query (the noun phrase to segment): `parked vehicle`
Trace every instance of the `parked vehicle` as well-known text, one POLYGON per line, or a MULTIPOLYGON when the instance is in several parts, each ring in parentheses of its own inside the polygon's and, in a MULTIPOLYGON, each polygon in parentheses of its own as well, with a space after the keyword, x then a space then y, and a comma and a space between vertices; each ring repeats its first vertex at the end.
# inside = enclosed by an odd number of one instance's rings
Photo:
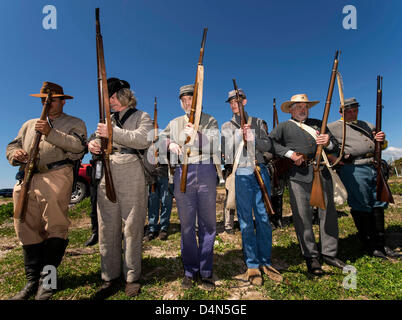
POLYGON ((11 188, 8 188, 4 189, 0 189, 0 196, 5 197, 12 197, 13 191, 13 189, 11 188))
POLYGON ((91 167, 91 164, 84 164, 82 163, 80 168, 79 170, 78 177, 75 190, 72 194, 70 202, 70 204, 76 204, 82 201, 85 197, 89 196, 90 192, 91 177, 88 173, 89 170, 86 168, 91 167))

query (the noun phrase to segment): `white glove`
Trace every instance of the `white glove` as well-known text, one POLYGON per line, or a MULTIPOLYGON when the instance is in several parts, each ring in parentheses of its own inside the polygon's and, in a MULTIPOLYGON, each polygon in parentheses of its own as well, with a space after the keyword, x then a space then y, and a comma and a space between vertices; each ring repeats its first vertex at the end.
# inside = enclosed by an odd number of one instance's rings
POLYGON ((185 137, 189 136, 192 137, 194 133, 195 129, 194 131, 193 127, 186 125, 184 129, 184 134, 187 136, 185 137))
POLYGON ((181 155, 182 153, 181 147, 177 144, 172 142, 169 145, 169 150, 173 153, 178 154, 176 155, 181 155))

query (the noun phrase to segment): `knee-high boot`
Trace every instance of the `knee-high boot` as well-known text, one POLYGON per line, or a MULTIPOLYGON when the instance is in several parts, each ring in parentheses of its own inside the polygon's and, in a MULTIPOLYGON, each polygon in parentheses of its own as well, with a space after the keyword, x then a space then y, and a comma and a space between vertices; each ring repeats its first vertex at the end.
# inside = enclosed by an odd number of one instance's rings
POLYGON ((361 242, 366 250, 369 251, 370 246, 369 243, 369 238, 367 220, 364 215, 367 215, 368 213, 355 210, 351 209, 351 214, 358 232, 358 236, 361 242))
POLYGON ((271 200, 272 204, 275 214, 271 217, 273 225, 277 228, 282 228, 282 223, 283 195, 275 195, 271 197, 271 200))
MULTIPOLYGON (((67 246, 69 241, 68 239, 56 238, 50 238, 45 241, 44 254, 43 266, 52 265, 57 269, 61 262, 65 252, 67 246)), ((53 292, 52 288, 45 288, 44 281, 48 273, 41 271, 38 291, 35 297, 35 300, 46 300, 50 299, 54 292, 53 292)))
POLYGON ((385 235, 385 228, 384 209, 382 208, 377 207, 373 209, 373 217, 375 225, 375 234, 376 244, 379 250, 387 256, 388 256, 392 258, 398 258, 402 255, 396 252, 395 252, 390 248, 386 246, 385 235))
POLYGON ((43 257, 44 243, 42 243, 22 246, 23 250, 24 262, 25 270, 27 281, 26 285, 18 294, 11 298, 13 300, 27 300, 36 293, 38 288, 40 275, 43 265, 43 257))

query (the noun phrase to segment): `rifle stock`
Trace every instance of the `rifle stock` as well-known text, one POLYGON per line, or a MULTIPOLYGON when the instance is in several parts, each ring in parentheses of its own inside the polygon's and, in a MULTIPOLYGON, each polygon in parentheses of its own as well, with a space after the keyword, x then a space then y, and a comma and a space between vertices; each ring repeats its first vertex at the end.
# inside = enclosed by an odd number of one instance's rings
MULTIPOLYGON (((254 170, 254 174, 261 190, 265 208, 267 213, 272 215, 275 214, 267 189, 262 177, 260 167, 256 164, 255 163, 254 170)), ((235 89, 236 95, 236 99, 237 101, 240 114, 240 124, 242 129, 243 129, 245 124, 246 124, 244 108, 235 79, 233 79, 234 91, 235 89)), ((244 133, 243 131, 244 146, 247 147, 247 142, 244 137, 244 133)))
MULTIPOLYGON (((191 108, 189 118, 189 123, 194 124, 195 120, 196 108, 198 97, 198 81, 199 77, 198 70, 199 70, 198 66, 201 66, 203 63, 204 52, 207 32, 208 28, 204 28, 203 33, 200 52, 199 59, 197 67, 194 89, 191 108)), ((182 167, 182 171, 180 185, 180 189, 182 193, 186 192, 187 177, 188 169, 188 164, 183 162, 182 167)), ((184 146, 192 139, 189 135, 185 141, 184 146)), ((187 150, 187 156, 189 155, 190 149, 187 150)))
POLYGON ((115 204, 116 200, 116 195, 112 178, 109 158, 112 151, 112 130, 110 111, 109 98, 106 74, 104 57, 103 40, 100 29, 99 12, 99 8, 96 8, 95 15, 96 13, 96 44, 97 58, 98 80, 99 115, 99 123, 107 123, 108 138, 101 137, 101 153, 103 168, 104 168, 106 193, 108 199, 115 204))
MULTIPOLYGON (((324 192, 322 186, 321 176, 320 171, 320 165, 323 148, 323 145, 318 145, 315 157, 314 170, 314 174, 311 193, 310 202, 311 206, 320 208, 325 210, 326 209, 324 196, 324 192)), ((325 134, 326 130, 327 122, 329 114, 333 91, 337 72, 338 64, 338 57, 339 51, 336 51, 331 74, 329 87, 328 89, 325 107, 323 116, 321 129, 320 134, 325 134)))
MULTIPOLYGON (((14 218, 19 220, 24 223, 28 204, 28 193, 31 183, 37 164, 38 160, 39 146, 41 140, 42 134, 38 131, 36 131, 34 140, 30 149, 27 163, 24 170, 24 177, 18 199, 14 209, 14 218)), ((46 120, 51 105, 52 99, 52 95, 50 91, 46 98, 45 102, 43 106, 41 115, 39 120, 46 120)))
MULTIPOLYGON (((381 142, 375 140, 375 166, 377 170, 377 177, 376 186, 377 200, 382 202, 395 203, 389 186, 384 176, 381 163, 382 161, 382 149, 381 142)), ((377 92, 376 115, 376 132, 381 132, 382 114, 382 77, 378 75, 377 80, 377 92)))

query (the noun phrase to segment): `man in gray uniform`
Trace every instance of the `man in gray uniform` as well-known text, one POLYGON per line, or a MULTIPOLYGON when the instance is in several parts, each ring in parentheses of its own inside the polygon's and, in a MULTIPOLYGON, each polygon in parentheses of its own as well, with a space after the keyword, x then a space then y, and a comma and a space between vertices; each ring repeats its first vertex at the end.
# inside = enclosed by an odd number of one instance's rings
POLYGON ((383 142, 383 150, 386 146, 384 132, 375 133, 375 126, 369 122, 357 120, 359 104, 354 97, 344 101, 344 119, 333 122, 328 125, 329 129, 339 142, 342 142, 343 130, 343 121, 346 121, 346 137, 344 150, 345 154, 337 169, 337 171, 348 193, 348 203, 351 208, 351 214, 354 220, 360 238, 365 248, 370 255, 386 259, 386 256, 393 257, 398 257, 398 254, 385 245, 384 210, 387 206, 387 202, 381 202, 376 200, 376 181, 377 173, 373 164, 374 160, 374 156, 375 140, 383 142))
POLYGON ((336 258, 338 251, 338 219, 333 196, 333 189, 331 176, 325 166, 322 171, 322 181, 326 210, 319 209, 321 250, 319 250, 315 241, 312 225, 313 209, 309 204, 313 178, 313 167, 312 163, 317 149, 317 145, 324 145, 325 149, 332 152, 337 152, 339 148, 337 140, 328 133, 318 134, 322 124, 320 120, 308 118, 310 108, 320 101, 309 101, 306 94, 293 95, 290 101, 284 102, 281 106, 281 110, 292 115, 291 119, 278 125, 269 135, 274 141, 275 154, 282 157, 288 157, 293 161, 293 165, 289 172, 289 181, 290 201, 296 233, 301 247, 301 251, 306 260, 309 273, 320 276, 324 273, 318 259, 321 252, 323 260, 328 264, 342 269, 346 265, 340 260, 336 258))
POLYGON ((242 245, 244 258, 247 269, 247 277, 249 282, 254 285, 263 285, 262 272, 275 281, 282 282, 282 276, 272 265, 271 259, 272 243, 272 230, 267 212, 264 204, 263 195, 254 173, 254 166, 258 166, 269 196, 270 194, 270 179, 268 171, 264 163, 263 152, 273 152, 271 140, 263 126, 263 120, 249 115, 244 110, 246 124, 242 127, 240 117, 240 103, 245 107, 248 101, 244 90, 238 89, 241 102, 237 102, 235 90, 230 91, 226 101, 229 105, 232 113, 231 119, 222 125, 222 134, 221 143, 226 165, 236 166, 236 157, 238 162, 237 168, 233 168, 235 176, 236 208, 242 236, 242 245), (241 148, 242 141, 247 142, 241 148))
MULTIPOLYGON (((123 272, 126 283, 125 293, 129 296, 137 296, 140 290, 139 282, 141 270, 142 241, 147 205, 147 190, 144 172, 138 152, 147 148, 152 143, 147 139, 149 131, 153 130, 153 123, 150 117, 146 112, 136 109, 137 101, 127 82, 116 78, 109 78, 108 83, 110 102, 110 107, 115 111, 112 117, 113 129, 113 152, 110 157, 110 167, 117 199, 117 203, 113 203, 106 198, 105 177, 102 178, 98 187, 98 207, 99 243, 101 258, 101 275, 104 282, 94 298, 103 299, 113 293, 116 287, 117 280, 123 272)), ((91 141, 88 146, 90 152, 94 154, 101 154, 99 138, 91 141)), ((97 137, 107 137, 107 128, 105 124, 99 122, 96 133, 97 137)))
POLYGON ((189 118, 194 90, 194 84, 181 86, 179 93, 180 102, 185 114, 170 121, 168 125, 160 135, 160 139, 166 139, 168 148, 171 156, 170 164, 178 164, 178 158, 183 159, 183 155, 188 149, 184 147, 187 136, 195 136, 194 143, 189 147, 186 192, 181 192, 180 185, 183 166, 177 166, 174 175, 174 191, 181 227, 181 254, 184 270, 184 276, 181 287, 188 290, 200 276, 203 287, 207 289, 215 289, 215 281, 213 275, 213 252, 216 233, 216 197, 217 169, 220 176, 219 147, 219 131, 216 119, 208 114, 201 112, 198 130, 195 129, 195 125, 189 122, 189 118), (198 234, 195 228, 197 218, 198 220, 198 234))

